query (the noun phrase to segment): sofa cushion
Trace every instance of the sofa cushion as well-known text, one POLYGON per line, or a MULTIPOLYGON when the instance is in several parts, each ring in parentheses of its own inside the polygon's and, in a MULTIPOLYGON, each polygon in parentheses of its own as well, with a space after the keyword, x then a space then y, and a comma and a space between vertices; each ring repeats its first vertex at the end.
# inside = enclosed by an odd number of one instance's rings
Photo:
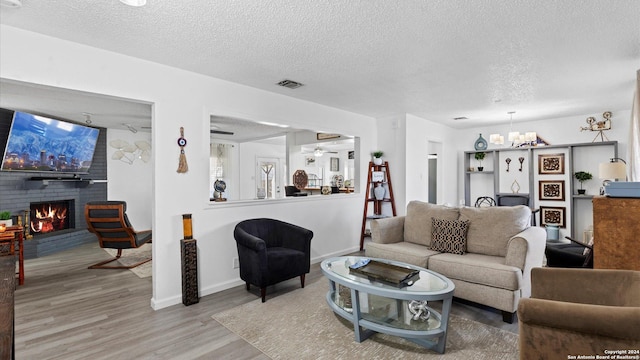
POLYGON ((430 246, 432 234, 432 222, 431 218, 435 218, 449 220, 457 220, 459 216, 459 212, 457 208, 453 208, 417 201, 411 201, 407 206, 407 213, 405 218, 404 231, 404 241, 425 246, 430 246))
POLYGON ((505 265, 503 257, 468 253, 463 256, 445 253, 429 257, 429 269, 437 272, 449 278, 461 280, 472 283, 510 290, 519 290, 523 285, 523 280, 522 271, 516 267, 505 265))
POLYGON ((455 220, 451 220, 432 218, 432 231, 431 250, 462 255, 464 255, 466 248, 466 240, 469 221, 455 220))
POLYGON ((524 230, 530 226, 530 221, 531 211, 527 206, 520 205, 518 206, 508 206, 476 208, 472 207, 464 207, 460 209, 460 220, 470 220, 467 236, 467 252, 486 255, 501 256, 506 256, 508 242, 510 238, 524 230))
POLYGON ((439 252, 433 251, 424 246, 406 242, 384 244, 371 242, 365 242, 365 253, 367 257, 374 258, 380 258, 403 262, 425 268, 427 268, 429 257, 440 253, 439 252))

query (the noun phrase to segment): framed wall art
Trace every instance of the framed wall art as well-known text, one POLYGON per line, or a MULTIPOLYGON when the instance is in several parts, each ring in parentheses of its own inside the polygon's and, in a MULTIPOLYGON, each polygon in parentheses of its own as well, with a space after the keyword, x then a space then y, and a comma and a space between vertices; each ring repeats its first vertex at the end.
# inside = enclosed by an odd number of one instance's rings
POLYGON ((543 228, 546 225, 557 225, 561 228, 566 228, 566 207, 548 207, 540 206, 540 223, 543 228))
POLYGON ((339 158, 335 157, 331 157, 330 160, 330 171, 339 171, 339 158))
POLYGON ((305 165, 308 166, 315 166, 315 161, 316 161, 315 157, 311 156, 307 156, 306 158, 305 156, 305 165))
POLYGON ((564 174, 564 170, 565 166, 564 163, 564 159, 565 155, 563 154, 542 154, 538 155, 538 174, 564 174))
POLYGON ((565 201, 565 180, 540 180, 539 183, 539 200, 565 201))

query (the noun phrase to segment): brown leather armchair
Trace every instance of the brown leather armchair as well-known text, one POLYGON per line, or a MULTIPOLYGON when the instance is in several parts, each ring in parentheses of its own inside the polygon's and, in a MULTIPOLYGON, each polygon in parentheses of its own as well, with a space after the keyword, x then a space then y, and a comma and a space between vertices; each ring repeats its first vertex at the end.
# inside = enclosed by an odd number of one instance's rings
POLYGON ((96 201, 85 204, 85 216, 88 230, 97 236, 101 248, 107 248, 116 249, 117 253, 114 258, 89 266, 89 269, 130 269, 152 260, 147 258, 130 265, 121 264, 116 266, 104 265, 119 260, 124 249, 132 249, 137 248, 152 240, 152 230, 137 231, 133 228, 126 214, 126 202, 122 201, 96 201))
POLYGON ((606 355, 605 350, 619 350, 638 349, 640 342, 640 272, 628 270, 585 269, 567 268, 534 268, 531 273, 532 281, 531 298, 521 299, 518 308, 520 359, 567 359, 567 355, 606 355))

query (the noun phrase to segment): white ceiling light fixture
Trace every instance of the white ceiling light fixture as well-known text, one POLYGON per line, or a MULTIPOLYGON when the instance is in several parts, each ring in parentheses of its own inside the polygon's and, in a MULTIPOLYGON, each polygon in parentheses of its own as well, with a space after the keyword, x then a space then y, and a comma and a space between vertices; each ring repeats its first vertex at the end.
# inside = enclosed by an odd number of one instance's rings
POLYGON ((118 140, 113 140, 108 144, 112 147, 117 149, 111 157, 114 160, 119 160, 132 165, 136 159, 139 159, 146 163, 150 160, 151 156, 150 150, 152 145, 148 142, 143 140, 135 141, 133 145, 124 140, 116 139, 118 140))
POLYGON ((316 147, 314 150, 314 156, 319 157, 321 157, 323 154, 323 152, 321 148, 320 147, 316 147))
POLYGON ((11 8, 18 8, 22 7, 22 0, 0 0, 0 5, 4 7, 11 8))
POLYGON ((141 7, 145 5, 146 5, 146 0, 120 0, 120 2, 122 2, 124 4, 135 7, 141 7))

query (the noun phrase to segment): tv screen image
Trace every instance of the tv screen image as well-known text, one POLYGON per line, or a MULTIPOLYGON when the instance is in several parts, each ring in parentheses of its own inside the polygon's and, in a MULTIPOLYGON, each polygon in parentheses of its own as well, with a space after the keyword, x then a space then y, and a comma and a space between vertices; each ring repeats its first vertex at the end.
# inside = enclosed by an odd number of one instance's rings
POLYGON ((49 118, 16 111, 13 118, 2 163, 1 169, 7 171, 63 172, 74 173, 88 173, 93 157, 99 133, 98 129, 49 118))

